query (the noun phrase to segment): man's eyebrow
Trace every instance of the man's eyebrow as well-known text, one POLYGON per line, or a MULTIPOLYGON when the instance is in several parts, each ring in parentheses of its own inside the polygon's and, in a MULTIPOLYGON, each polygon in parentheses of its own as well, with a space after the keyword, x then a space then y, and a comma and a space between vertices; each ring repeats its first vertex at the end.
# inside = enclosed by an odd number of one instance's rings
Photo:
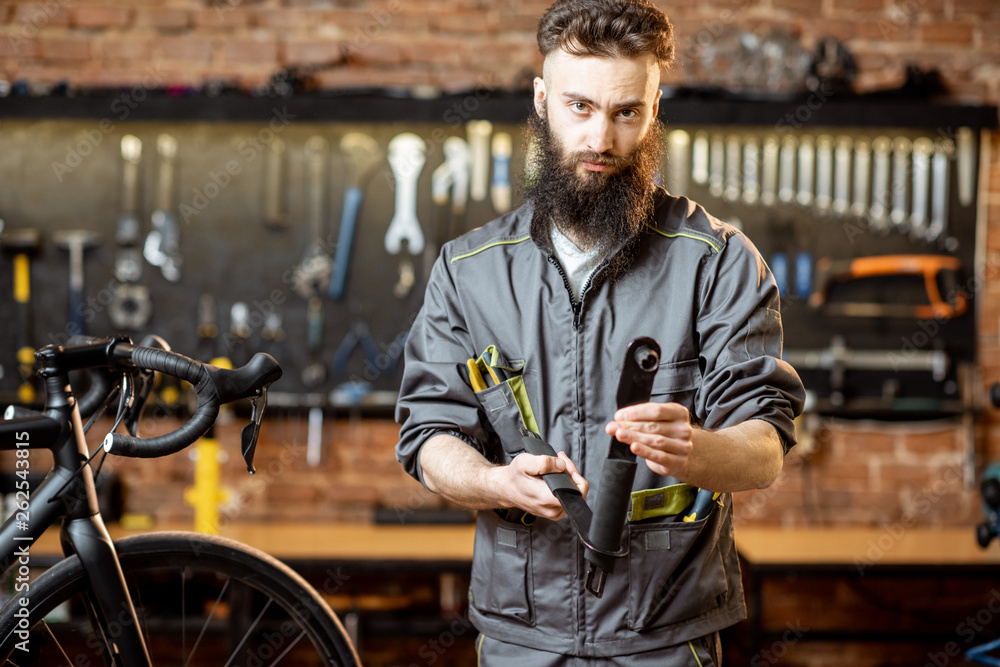
MULTIPOLYGON (((568 91, 561 94, 566 101, 580 101, 592 106, 596 106, 595 102, 582 93, 577 93, 568 91)), ((613 108, 617 109, 630 108, 640 108, 646 105, 643 99, 638 99, 627 100, 613 104, 613 108)))

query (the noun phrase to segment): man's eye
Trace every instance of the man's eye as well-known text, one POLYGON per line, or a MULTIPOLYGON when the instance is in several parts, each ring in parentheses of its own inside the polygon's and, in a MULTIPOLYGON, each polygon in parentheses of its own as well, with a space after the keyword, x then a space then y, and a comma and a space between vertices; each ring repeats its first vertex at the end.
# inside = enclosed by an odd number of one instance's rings
POLYGON ((575 111, 582 112, 586 111, 586 105, 581 102, 574 102, 571 106, 575 111))
POLYGON ((638 115, 637 111, 630 109, 625 109, 620 112, 621 116, 628 119, 636 118, 638 115))

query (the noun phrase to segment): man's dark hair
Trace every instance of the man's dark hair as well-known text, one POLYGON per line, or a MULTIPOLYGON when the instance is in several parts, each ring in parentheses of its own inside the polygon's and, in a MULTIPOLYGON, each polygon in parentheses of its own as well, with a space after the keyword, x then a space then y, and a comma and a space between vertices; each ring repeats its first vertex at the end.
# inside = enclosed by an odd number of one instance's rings
POLYGON ((666 15, 649 0, 558 0, 542 15, 537 32, 538 47, 544 57, 558 47, 575 56, 626 57, 632 58, 643 55, 653 55, 662 67, 667 67, 672 60, 674 53, 672 27, 666 15))

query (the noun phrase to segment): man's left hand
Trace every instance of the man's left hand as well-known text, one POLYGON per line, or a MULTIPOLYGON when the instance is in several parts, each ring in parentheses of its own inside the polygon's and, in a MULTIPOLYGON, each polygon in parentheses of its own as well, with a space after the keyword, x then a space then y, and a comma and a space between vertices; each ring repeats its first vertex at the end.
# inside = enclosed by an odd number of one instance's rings
POLYGON ((659 475, 674 476, 685 468, 693 446, 692 439, 693 430, 689 412, 684 406, 676 403, 662 403, 649 402, 618 409, 613 420, 606 425, 606 432, 624 444, 629 445, 631 452, 644 460, 651 471, 659 475))

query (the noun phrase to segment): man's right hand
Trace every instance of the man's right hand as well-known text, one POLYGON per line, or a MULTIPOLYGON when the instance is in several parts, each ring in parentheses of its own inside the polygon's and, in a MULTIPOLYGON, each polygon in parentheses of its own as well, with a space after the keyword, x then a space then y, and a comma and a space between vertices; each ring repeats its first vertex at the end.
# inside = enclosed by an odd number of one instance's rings
POLYGON ((510 464, 492 469, 497 477, 498 488, 511 507, 517 507, 536 516, 552 520, 559 520, 565 516, 565 512, 542 476, 551 473, 567 472, 570 476, 584 498, 586 498, 590 485, 574 464, 564 452, 559 452, 557 457, 523 453, 516 456, 510 464))

